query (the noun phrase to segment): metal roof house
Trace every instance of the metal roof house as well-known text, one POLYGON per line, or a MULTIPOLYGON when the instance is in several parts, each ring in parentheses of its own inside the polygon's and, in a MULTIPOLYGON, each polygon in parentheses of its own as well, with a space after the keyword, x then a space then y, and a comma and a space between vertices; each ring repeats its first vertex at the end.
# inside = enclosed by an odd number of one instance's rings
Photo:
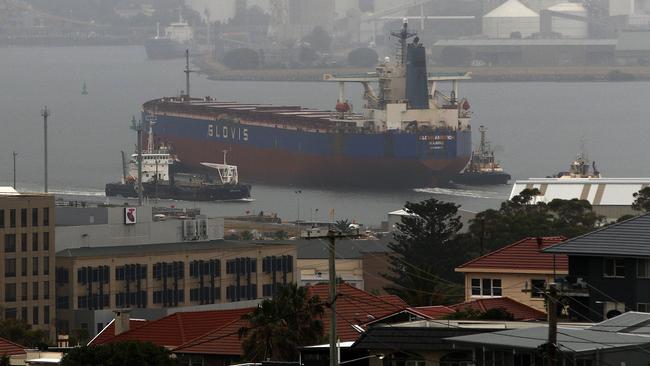
POLYGON ((610 225, 590 233, 577 237, 543 250, 545 253, 566 254, 569 258, 569 273, 567 285, 572 293, 569 305, 570 312, 574 317, 596 321, 612 317, 629 310, 637 310, 643 312, 650 312, 650 243, 650 212, 628 220, 610 225))
POLYGON ((617 219, 623 215, 640 213, 630 208, 634 200, 633 194, 645 187, 650 186, 650 178, 534 178, 524 180, 517 180, 513 186, 509 199, 519 194, 522 190, 535 188, 540 191, 540 195, 535 197, 534 202, 550 202, 555 199, 569 200, 574 199, 587 200, 593 207, 595 212, 611 219, 617 219))

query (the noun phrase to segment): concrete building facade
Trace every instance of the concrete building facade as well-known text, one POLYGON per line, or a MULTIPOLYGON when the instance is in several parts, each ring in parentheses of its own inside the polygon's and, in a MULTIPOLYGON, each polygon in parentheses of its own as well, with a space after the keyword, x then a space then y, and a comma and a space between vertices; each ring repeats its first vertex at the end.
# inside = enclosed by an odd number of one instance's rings
MULTIPOLYGON (((201 242, 66 249, 57 253, 57 328, 64 333, 83 328, 92 336, 104 327, 105 321, 94 320, 93 311, 127 308, 152 310, 187 307, 251 300, 271 296, 278 285, 297 281, 296 266, 296 247, 291 245, 262 244, 218 240, 201 242)), ((159 315, 163 314, 162 310, 158 310, 159 315)))
POLYGON ((55 234, 54 225, 55 221, 54 196, 45 194, 19 193, 10 189, 0 189, 0 226, 0 313, 0 319, 20 319, 31 325, 33 329, 40 329, 48 332, 50 339, 54 339, 55 302, 55 234))

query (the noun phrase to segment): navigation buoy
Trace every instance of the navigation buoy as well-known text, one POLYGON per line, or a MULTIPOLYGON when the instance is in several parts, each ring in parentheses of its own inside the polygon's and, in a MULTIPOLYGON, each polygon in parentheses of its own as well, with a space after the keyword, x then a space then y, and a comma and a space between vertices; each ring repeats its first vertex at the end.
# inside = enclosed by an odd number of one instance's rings
POLYGON ((87 88, 85 80, 82 87, 82 91, 81 94, 83 95, 87 95, 88 93, 87 88))

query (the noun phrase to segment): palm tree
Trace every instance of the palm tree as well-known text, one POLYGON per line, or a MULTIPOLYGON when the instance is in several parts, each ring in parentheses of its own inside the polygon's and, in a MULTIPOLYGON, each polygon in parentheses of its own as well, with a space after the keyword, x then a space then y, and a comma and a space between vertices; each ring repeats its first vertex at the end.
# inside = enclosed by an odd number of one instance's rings
POLYGON ((324 307, 317 296, 308 297, 307 287, 299 287, 295 284, 280 285, 272 299, 264 299, 254 311, 241 317, 248 323, 248 326, 240 328, 239 333, 240 338, 246 337, 243 343, 245 358, 253 363, 262 360, 285 361, 296 361, 299 355, 298 348, 303 346, 317 344, 323 338, 323 324, 321 318, 324 312, 324 307))

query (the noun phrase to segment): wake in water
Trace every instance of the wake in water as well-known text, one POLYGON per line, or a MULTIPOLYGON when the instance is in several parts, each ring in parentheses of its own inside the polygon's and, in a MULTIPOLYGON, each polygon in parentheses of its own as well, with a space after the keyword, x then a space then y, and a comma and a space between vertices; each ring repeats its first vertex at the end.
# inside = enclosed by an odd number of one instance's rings
POLYGON ((485 199, 504 200, 508 199, 508 194, 503 192, 489 191, 471 190, 455 188, 447 188, 434 187, 430 188, 418 188, 413 190, 420 193, 426 193, 431 194, 451 196, 485 199))

